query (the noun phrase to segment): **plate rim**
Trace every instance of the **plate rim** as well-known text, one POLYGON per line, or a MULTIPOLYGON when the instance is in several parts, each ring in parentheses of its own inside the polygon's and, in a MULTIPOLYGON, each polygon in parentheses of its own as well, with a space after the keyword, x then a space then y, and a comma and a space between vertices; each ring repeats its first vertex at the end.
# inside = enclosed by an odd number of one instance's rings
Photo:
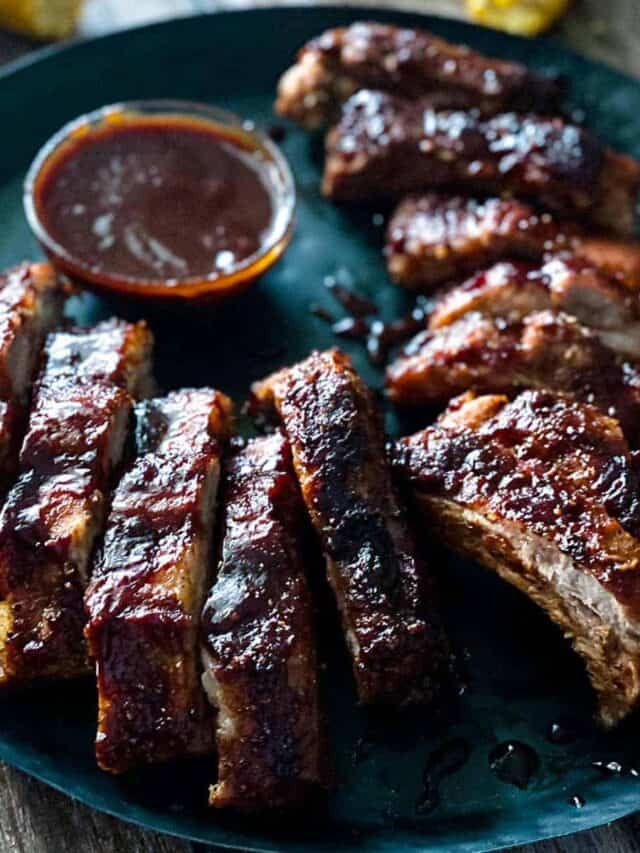
MULTIPOLYGON (((563 54, 575 63, 606 74, 640 89, 640 78, 620 70, 599 59, 586 56, 550 37, 527 38, 432 12, 423 12, 415 6, 398 8, 350 2, 345 3, 325 2, 309 5, 285 1, 281 3, 254 7, 235 8, 223 6, 205 11, 194 11, 131 26, 124 26, 93 36, 79 36, 63 42, 43 46, 0 66, 0 100, 3 88, 36 66, 73 54, 89 51, 96 44, 116 43, 133 35, 163 29, 178 23, 222 17, 235 17, 248 14, 254 17, 267 17, 275 13, 320 14, 324 12, 351 16, 355 13, 369 20, 399 18, 424 19, 426 29, 437 21, 449 22, 462 32, 488 31, 492 36, 505 43, 547 46, 554 52, 563 54)), ((198 834, 147 822, 143 816, 127 815, 99 802, 100 798, 94 794, 75 790, 71 793, 63 783, 30 765, 29 760, 14 755, 14 746, 0 743, 0 760, 25 773, 82 805, 146 830, 193 842, 214 845, 226 850, 237 850, 249 853, 286 853, 292 842, 275 841, 265 846, 261 843, 233 842, 208 838, 198 834)), ((612 819, 593 816, 577 829, 569 829, 556 833, 546 833, 505 843, 477 848, 477 853, 495 853, 512 847, 574 836, 605 826, 612 819)), ((380 844, 373 839, 365 843, 363 850, 380 851, 390 849, 384 842, 394 839, 393 828, 380 833, 380 844)), ((630 805, 612 821, 620 821, 640 811, 640 807, 630 805)), ((351 846, 345 847, 343 851, 356 850, 351 846)), ((448 848, 454 853, 458 845, 448 848)), ((167 811, 159 820, 164 821, 167 811)))

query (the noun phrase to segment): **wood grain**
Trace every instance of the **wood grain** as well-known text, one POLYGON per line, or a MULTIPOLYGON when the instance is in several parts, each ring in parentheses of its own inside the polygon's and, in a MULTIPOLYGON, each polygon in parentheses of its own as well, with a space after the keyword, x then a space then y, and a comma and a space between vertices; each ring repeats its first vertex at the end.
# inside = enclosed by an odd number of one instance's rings
MULTIPOLYGON (((202 853, 213 849, 148 832, 87 808, 14 769, 0 764, 0 853, 149 853, 202 853)), ((554 32, 553 37, 576 50, 640 77, 640 0, 576 0, 573 10, 554 32)), ((116 28, 136 25, 177 15, 226 7, 243 8, 254 5, 273 5, 270 0, 92 0, 88 0, 80 27, 80 35, 94 35, 116 28)), ((517 848, 518 853, 637 853, 640 849, 640 814, 610 825, 575 836, 517 848)), ((365 0, 365 5, 389 6, 462 18, 461 2, 455 0, 365 0)), ((27 40, 0 33, 0 63, 10 61, 36 46, 27 40)))

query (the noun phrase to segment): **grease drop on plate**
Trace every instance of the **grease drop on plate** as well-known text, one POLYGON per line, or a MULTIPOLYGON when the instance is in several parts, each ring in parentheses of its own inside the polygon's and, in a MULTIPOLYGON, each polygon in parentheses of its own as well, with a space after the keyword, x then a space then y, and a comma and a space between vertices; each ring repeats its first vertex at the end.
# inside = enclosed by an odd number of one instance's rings
POLYGON ((497 745, 489 754, 489 764, 491 769, 500 780, 513 785, 522 790, 527 788, 532 778, 538 771, 540 764, 538 755, 532 747, 522 742, 515 741, 507 741, 497 745))

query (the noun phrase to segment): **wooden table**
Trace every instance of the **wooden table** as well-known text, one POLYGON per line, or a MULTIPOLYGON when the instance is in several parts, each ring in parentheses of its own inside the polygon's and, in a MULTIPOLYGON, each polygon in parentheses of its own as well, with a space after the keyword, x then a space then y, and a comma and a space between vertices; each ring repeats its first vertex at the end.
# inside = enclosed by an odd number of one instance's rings
MULTIPOLYGON (((87 808, 8 766, 0 765, 0 853, 136 853, 197 853, 203 853, 204 847, 142 830, 87 808)), ((585 54, 608 62, 627 72, 640 76, 640 1, 635 0, 577 0, 573 12, 556 28, 557 35, 564 43, 585 54)), ((88 0, 81 26, 82 35, 94 35, 116 28, 130 26, 177 15, 216 9, 222 6, 241 8, 250 5, 272 5, 268 0, 226 0, 222 3, 211 0, 88 0)), ((605 827, 568 838, 518 848, 518 853, 587 853, 592 850, 607 853, 629 853, 640 850, 640 814, 605 827)), ((462 18, 461 0, 369 0, 366 5, 392 6, 462 18)), ((0 64, 35 48, 28 41, 0 33, 0 64)))

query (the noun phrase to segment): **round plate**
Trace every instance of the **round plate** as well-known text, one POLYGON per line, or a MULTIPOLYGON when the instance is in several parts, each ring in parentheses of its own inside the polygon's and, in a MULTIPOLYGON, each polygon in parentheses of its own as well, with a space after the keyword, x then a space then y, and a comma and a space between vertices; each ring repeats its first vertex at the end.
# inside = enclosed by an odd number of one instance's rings
MULTIPOLYGON (((324 697, 339 786, 326 811, 271 823, 207 811, 205 789, 214 776, 214 758, 113 778, 99 771, 94 762, 95 698, 92 683, 62 684, 7 698, 0 704, 0 758, 97 808, 152 828, 199 841, 266 851, 381 850, 481 851, 576 831, 615 819, 637 808, 640 780, 629 771, 640 756, 640 739, 633 721, 607 736, 590 725, 594 702, 581 666, 558 633, 529 601, 474 565, 448 559, 427 542, 431 563, 441 577, 445 613, 469 686, 441 718, 368 715, 357 709, 330 602, 322 607, 323 652, 328 664, 324 697), (495 744, 514 737, 537 750, 541 766, 525 791, 500 781, 490 770, 488 756, 495 744), (424 762, 435 749, 460 738, 468 744, 471 756, 462 769, 441 779, 439 805, 430 812, 420 808, 424 762), (583 723, 580 738, 568 745, 554 745, 545 738, 549 725, 563 715, 583 723), (603 775, 591 765, 597 760, 624 762, 623 773, 603 775), (574 794, 586 800, 580 810, 568 802, 574 794)), ((455 22, 397 13, 327 7, 266 9, 181 19, 41 53, 11 67, 0 79, 0 126, 3 130, 0 169, 0 266, 40 255, 22 215, 21 188, 26 167, 45 139, 69 119, 109 102, 155 97, 209 101, 268 126, 276 81, 305 40, 327 28, 363 17, 423 27, 472 47, 567 75, 572 83, 572 106, 613 145, 640 156, 640 85, 543 40, 523 41, 455 22)), ((318 193, 322 146, 292 127, 282 146, 295 172, 299 195, 296 234, 283 262, 246 295, 210 311, 111 304, 87 296, 75 301, 71 312, 85 322, 112 313, 149 317, 158 337, 158 377, 165 387, 212 383, 242 401, 252 379, 336 342, 326 325, 308 312, 313 300, 334 309, 322 283, 327 275, 339 275, 376 300, 386 318, 406 309, 405 296, 388 283, 380 253, 382 230, 370 211, 342 211, 323 200, 318 193)), ((382 379, 357 344, 345 346, 368 382, 379 386, 382 379)), ((410 429, 388 418, 390 429, 410 429)))

